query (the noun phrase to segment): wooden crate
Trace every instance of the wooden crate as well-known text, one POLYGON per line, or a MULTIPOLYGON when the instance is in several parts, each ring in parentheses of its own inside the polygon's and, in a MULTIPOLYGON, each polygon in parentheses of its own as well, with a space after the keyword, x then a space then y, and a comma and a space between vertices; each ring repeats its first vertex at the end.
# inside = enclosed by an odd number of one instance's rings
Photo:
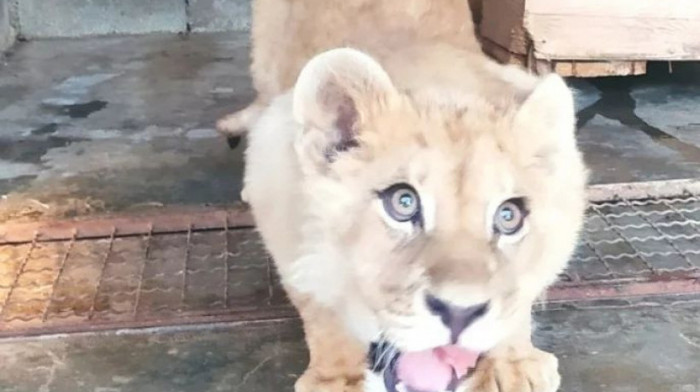
POLYGON ((553 71, 563 75, 588 77, 611 75, 636 75, 646 73, 646 61, 667 61, 700 60, 700 0, 482 0, 480 6, 481 18, 479 29, 485 51, 502 62, 521 64, 539 73, 553 71))

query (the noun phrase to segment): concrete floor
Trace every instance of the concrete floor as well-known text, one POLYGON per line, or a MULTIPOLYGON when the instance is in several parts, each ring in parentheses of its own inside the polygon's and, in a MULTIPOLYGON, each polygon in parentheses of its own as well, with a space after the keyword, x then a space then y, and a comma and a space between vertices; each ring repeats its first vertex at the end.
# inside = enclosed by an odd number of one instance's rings
POLYGON ((668 74, 667 64, 656 64, 650 67, 649 74, 641 77, 609 78, 570 81, 577 94, 579 141, 587 162, 592 170, 592 181, 596 183, 609 183, 692 178, 700 178, 700 113, 696 110, 700 102, 700 63, 676 65, 674 74, 668 74))
MULTIPOLYGON (((7 392, 94 392, 172 392, 215 391, 248 392, 291 391, 294 380, 304 369, 307 358, 299 322, 295 320, 258 325, 224 325, 186 329, 180 329, 97 335, 92 334, 0 341, 0 391, 7 392)), ((669 298, 661 301, 647 301, 643 307, 627 305, 553 309, 538 312, 536 316, 539 327, 536 333, 536 345, 558 354, 563 381, 561 392, 695 392, 700 390, 700 330, 700 302, 669 298)))
MULTIPOLYGON (((0 199, 0 219, 80 215, 176 205, 230 204, 238 199, 244 145, 232 152, 213 130, 213 122, 220 116, 243 106, 254 97, 248 74, 248 36, 244 33, 180 35, 156 35, 140 37, 34 41, 20 44, 7 54, 0 68, 0 199)), ((592 171, 594 183, 622 182, 699 177, 700 168, 700 94, 700 65, 683 66, 669 77, 665 69, 652 69, 652 76, 572 81, 580 114, 579 140, 592 171)))
POLYGON ((45 41, 21 44, 6 56, 0 75, 0 194, 5 196, 0 203, 0 219, 11 217, 64 216, 181 204, 195 205, 232 203, 238 196, 242 170, 241 149, 232 152, 213 129, 215 119, 244 105, 254 96, 247 72, 247 35, 226 34, 222 35, 198 35, 190 37, 162 36, 45 41))

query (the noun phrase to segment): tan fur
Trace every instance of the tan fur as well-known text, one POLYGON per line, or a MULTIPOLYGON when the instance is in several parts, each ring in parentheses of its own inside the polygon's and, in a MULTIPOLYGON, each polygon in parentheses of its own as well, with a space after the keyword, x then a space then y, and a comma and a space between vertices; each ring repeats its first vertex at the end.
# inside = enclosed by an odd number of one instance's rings
POLYGON ((243 110, 223 118, 218 122, 217 127, 222 133, 235 135, 245 131, 254 123, 263 108, 276 96, 292 87, 303 65, 314 55, 331 48, 347 45, 365 49, 371 47, 387 49, 389 40, 445 42, 472 52, 478 52, 478 44, 474 36, 470 12, 464 0, 303 0, 254 0, 252 7, 252 63, 251 70, 254 86, 258 95, 253 103, 243 110))
POLYGON ((254 5, 253 75, 260 96, 244 124, 233 120, 229 131, 252 125, 246 157, 245 189, 259 230, 278 267, 284 285, 303 318, 311 357, 309 368, 297 384, 297 392, 383 391, 383 387, 369 374, 359 383, 367 344, 381 334, 403 351, 425 349, 449 343, 447 329, 426 308, 424 300, 427 291, 461 307, 490 301, 490 311, 461 334, 460 345, 489 353, 463 387, 476 392, 555 391, 559 384, 555 357, 534 348, 529 339, 531 305, 563 268, 574 247, 585 205, 584 190, 586 173, 574 139, 572 95, 558 76, 537 78, 522 71, 492 63, 478 51, 465 1, 395 0, 258 0, 254 5), (397 224, 384 214, 376 192, 401 181, 410 184, 419 192, 424 209, 425 228, 397 224), (494 237, 490 223, 495 207, 507 198, 527 197, 530 213, 523 236, 510 242, 494 237), (326 50, 346 44, 362 50, 342 49, 326 50), (340 148, 349 136, 354 144, 340 148))
POLYGON ((345 327, 333 311, 321 306, 310 296, 301 294, 291 289, 287 291, 291 300, 304 320, 317 320, 322 322, 307 322, 303 324, 310 355, 308 370, 296 383, 295 388, 297 392, 361 390, 365 366, 366 347, 346 331, 345 327))

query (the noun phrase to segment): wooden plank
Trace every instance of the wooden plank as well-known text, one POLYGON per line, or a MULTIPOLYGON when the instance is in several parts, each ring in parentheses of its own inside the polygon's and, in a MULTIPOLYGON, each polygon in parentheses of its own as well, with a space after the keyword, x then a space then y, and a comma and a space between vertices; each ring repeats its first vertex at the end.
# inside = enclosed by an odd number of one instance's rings
POLYGON ((512 53, 521 54, 526 54, 528 49, 528 41, 523 26, 524 10, 525 0, 484 0, 481 8, 482 18, 479 28, 480 35, 512 53))
POLYGON ((481 42, 483 51, 488 55, 497 61, 503 64, 516 64, 520 65, 525 66, 526 62, 525 55, 517 54, 511 52, 504 48, 498 44, 488 39, 489 38, 482 37, 481 42))
POLYGON ((542 0, 527 0, 523 18, 525 30, 532 40, 534 55, 537 59, 561 60, 700 60, 700 0, 668 0, 664 1, 652 0, 589 0, 585 1, 567 0, 558 1, 542 0))
POLYGON ((528 13, 546 15, 598 16, 630 19, 647 18, 670 19, 697 19, 700 14, 697 0, 594 0, 559 0, 555 1, 549 0, 527 0, 526 8, 528 13))
POLYGON ((646 73, 646 61, 589 61, 585 62, 575 61, 555 61, 553 65, 553 71, 562 76, 585 77, 614 76, 642 75, 646 73))
POLYGON ((573 60, 569 61, 564 60, 550 61, 535 58, 532 56, 523 55, 512 53, 495 43, 485 38, 481 40, 484 52, 499 62, 505 64, 516 64, 521 66, 539 74, 555 72, 562 76, 587 77, 614 76, 641 75, 646 73, 646 61, 577 61, 573 60))

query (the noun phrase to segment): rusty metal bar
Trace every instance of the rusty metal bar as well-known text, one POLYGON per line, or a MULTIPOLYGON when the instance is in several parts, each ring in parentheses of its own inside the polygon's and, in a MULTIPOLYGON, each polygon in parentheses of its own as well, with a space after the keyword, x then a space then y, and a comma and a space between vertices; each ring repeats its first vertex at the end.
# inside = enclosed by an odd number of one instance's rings
MULTIPOLYGON (((74 229, 80 233, 75 240, 105 238, 109 238, 113 229, 116 228, 120 237, 146 235, 149 231, 153 234, 182 233, 187 232, 191 226, 193 230, 222 230, 221 219, 222 211, 207 209, 203 211, 179 212, 123 217, 109 217, 81 220, 61 220, 21 223, 10 223, 0 224, 0 244, 13 244, 30 243, 36 237, 39 242, 48 241, 71 240, 74 229)), ((241 207, 224 211, 229 227, 242 228, 254 227, 254 222, 252 216, 246 208, 241 207)))
POLYGON ((144 253, 144 261, 141 268, 139 275, 138 285, 136 289, 136 297, 133 310, 132 316, 136 321, 138 313, 138 309, 141 297, 142 292, 143 278, 147 263, 150 257, 150 251, 151 241, 153 234, 153 226, 151 226, 148 231, 146 239, 146 243, 144 253))
POLYGON ((192 225, 190 224, 187 232, 186 247, 183 266, 183 276, 181 296, 181 304, 184 306, 186 300, 187 290, 188 263, 190 256, 190 252, 192 233, 192 225))
POLYGON ((47 299, 45 308, 42 315, 42 321, 46 322, 47 320, 51 304, 53 300, 57 285, 63 273, 67 261, 74 245, 77 234, 77 229, 76 229, 69 243, 66 248, 65 252, 61 260, 60 265, 55 278, 52 283, 51 292, 50 290, 49 298, 47 299))
POLYGON ((3 304, 2 309, 0 309, 0 321, 2 320, 13 293, 18 283, 20 277, 24 271, 27 263, 31 258, 32 253, 35 248, 37 241, 37 234, 35 233, 29 249, 28 248, 27 252, 14 276, 14 278, 3 304))
POLYGON ((107 249, 103 258, 98 280, 88 313, 87 319, 91 321, 94 316, 95 309, 98 295, 99 295, 103 280, 105 271, 110 255, 112 251, 115 238, 116 234, 116 227, 114 227, 112 231, 107 249))
POLYGON ((252 322, 293 319, 299 316, 291 305, 260 309, 253 309, 243 310, 233 313, 209 314, 190 314, 176 319, 166 318, 159 318, 139 320, 119 321, 110 321, 94 323, 83 323, 19 328, 10 330, 0 329, 0 339, 19 336, 37 336, 49 334, 61 334, 93 332, 173 326, 181 326, 198 324, 225 323, 252 322))
POLYGON ((551 287, 547 293, 545 302, 590 301, 655 296, 689 294, 700 294, 700 277, 691 277, 686 279, 650 281, 646 280, 623 282, 598 282, 594 284, 571 286, 564 285, 551 287))
POLYGON ((228 219, 226 216, 224 219, 224 261, 223 259, 224 267, 224 296, 223 307, 224 309, 228 308, 229 298, 229 234, 229 228, 228 219))

